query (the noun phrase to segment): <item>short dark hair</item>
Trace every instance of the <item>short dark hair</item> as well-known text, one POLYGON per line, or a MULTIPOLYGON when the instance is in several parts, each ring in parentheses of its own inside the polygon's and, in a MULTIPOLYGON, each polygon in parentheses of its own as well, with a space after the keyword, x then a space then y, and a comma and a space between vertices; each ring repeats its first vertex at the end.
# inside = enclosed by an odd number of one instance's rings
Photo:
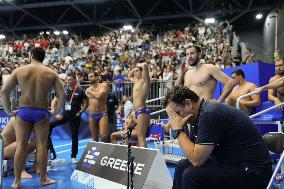
POLYGON ((167 94, 166 94, 164 102, 164 107, 165 107, 171 102, 173 102, 177 104, 184 104, 185 100, 188 99, 189 99, 194 102, 198 102, 199 98, 200 99, 198 95, 193 91, 186 87, 181 85, 173 87, 167 94))
POLYGON ((244 74, 243 70, 239 69, 236 70, 231 73, 234 74, 235 74, 239 76, 240 75, 244 78, 245 78, 245 74, 244 74))
POLYGON ((72 73, 71 73, 66 76, 68 77, 73 77, 71 78, 76 79, 76 74, 72 73))
POLYGON ((120 69, 116 71, 119 73, 120 75, 122 72, 120 69))
POLYGON ((201 54, 201 47, 196 45, 191 45, 187 48, 189 49, 190 48, 195 48, 199 54, 200 52, 201 54))
POLYGON ((40 62, 42 62, 44 60, 45 56, 45 50, 43 48, 39 47, 34 47, 30 50, 30 54, 32 55, 32 58, 40 62))
POLYGON ((136 65, 135 67, 137 67, 141 72, 143 70, 142 67, 136 65))
POLYGON ((280 59, 276 59, 275 62, 278 61, 276 62, 283 61, 284 63, 284 58, 278 58, 280 59))
POLYGON ((88 74, 94 74, 95 77, 98 77, 99 75, 96 71, 92 71, 88 74))

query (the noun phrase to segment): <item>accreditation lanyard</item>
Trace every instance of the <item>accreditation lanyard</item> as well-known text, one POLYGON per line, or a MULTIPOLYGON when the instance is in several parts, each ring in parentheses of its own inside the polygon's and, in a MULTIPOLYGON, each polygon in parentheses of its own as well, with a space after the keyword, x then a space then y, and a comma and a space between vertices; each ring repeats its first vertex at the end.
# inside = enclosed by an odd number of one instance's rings
MULTIPOLYGON (((71 104, 75 93, 78 87, 78 83, 77 83, 71 95, 70 102, 69 103, 71 104)), ((68 86, 66 90, 67 92, 68 88, 68 86)))

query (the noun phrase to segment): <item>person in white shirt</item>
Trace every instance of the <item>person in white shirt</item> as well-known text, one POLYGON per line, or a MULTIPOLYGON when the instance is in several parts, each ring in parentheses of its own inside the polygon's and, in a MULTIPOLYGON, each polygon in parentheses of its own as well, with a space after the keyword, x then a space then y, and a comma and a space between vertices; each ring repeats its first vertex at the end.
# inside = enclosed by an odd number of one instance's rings
POLYGON ((130 101, 128 96, 127 95, 123 95, 122 100, 124 103, 124 114, 125 122, 128 120, 130 115, 133 110, 133 105, 131 101, 130 101))
POLYGON ((64 59, 67 64, 70 64, 70 61, 73 61, 73 59, 70 55, 69 53, 64 59))
POLYGON ((170 89, 174 86, 173 85, 174 74, 172 70, 173 69, 169 67, 165 68, 167 69, 166 75, 164 75, 163 79, 166 83, 167 88, 170 89))
POLYGON ((2 87, 4 84, 9 78, 11 74, 11 72, 9 68, 4 68, 2 72, 2 87))

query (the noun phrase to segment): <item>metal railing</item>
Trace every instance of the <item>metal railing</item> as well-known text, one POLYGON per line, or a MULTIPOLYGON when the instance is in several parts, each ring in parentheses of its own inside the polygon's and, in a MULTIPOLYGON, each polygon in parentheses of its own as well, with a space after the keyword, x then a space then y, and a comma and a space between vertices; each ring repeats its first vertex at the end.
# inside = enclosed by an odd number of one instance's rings
POLYGON ((159 101, 165 98, 165 96, 163 96, 158 98, 147 100, 146 103, 150 103, 155 101, 159 101))
POLYGON ((166 109, 163 109, 150 113, 150 115, 154 115, 159 114, 166 111, 166 109))
MULTIPOLYGON (((155 101, 160 101, 160 102, 166 97, 164 96, 161 97, 149 100, 146 101, 146 103, 151 103, 155 101)), ((154 112, 151 112, 150 115, 155 115, 166 111, 166 109, 162 109, 154 112)))
MULTIPOLYGON (((273 181, 275 177, 276 179, 276 176, 278 172, 279 171, 284 159, 284 152, 282 152, 280 159, 272 176, 266 189, 271 189, 272 187, 273 181)), ((267 112, 280 106, 284 105, 284 102, 283 102, 279 104, 266 109, 250 116, 248 117, 252 118, 256 117, 267 112)), ((237 109, 240 109, 240 100, 242 99, 258 93, 260 92, 254 91, 253 92, 240 96, 237 100, 237 101, 236 105, 237 109)))
MULTIPOLYGON (((150 85, 150 89, 148 97, 148 99, 152 99, 148 102, 148 107, 162 107, 162 99, 160 99, 161 96, 164 97, 168 90, 169 83, 173 81, 168 81, 168 82, 159 80, 152 80, 150 85), (158 99, 159 100, 154 100, 154 99, 158 99)), ((125 95, 132 97, 133 86, 133 82, 111 82, 109 86, 110 92, 112 92, 117 98, 120 102, 122 100, 122 96, 125 95)), ((17 107, 19 98, 20 98, 21 92, 20 88, 18 86, 12 91, 11 96, 11 103, 12 107, 17 107)), ((55 92, 53 89, 52 92, 49 94, 48 99, 50 103, 55 96, 55 92)), ((90 84, 86 84, 85 85, 81 85, 79 86, 85 90, 90 86, 90 84)))
MULTIPOLYGON (((284 105, 284 102, 283 102, 279 104, 266 109, 262 111, 256 113, 248 117, 253 118, 254 118, 267 112, 280 106, 284 105)), ((256 94, 260 93, 257 91, 253 91, 253 92, 240 96, 237 100, 236 104, 236 108, 239 109, 240 109, 240 103, 241 99, 251 96, 255 94, 256 94)))
POLYGON ((281 156, 277 165, 269 182, 266 189, 272 189, 272 185, 273 185, 274 178, 276 178, 278 172, 281 168, 284 158, 284 152, 282 152, 281 156))

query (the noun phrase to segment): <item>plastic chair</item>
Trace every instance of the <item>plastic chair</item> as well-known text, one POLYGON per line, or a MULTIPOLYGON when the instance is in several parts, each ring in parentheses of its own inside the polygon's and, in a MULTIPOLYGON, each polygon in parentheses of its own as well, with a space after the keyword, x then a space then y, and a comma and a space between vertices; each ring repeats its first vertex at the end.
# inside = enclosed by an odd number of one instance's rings
MULTIPOLYGON (((280 110, 276 108, 277 109, 273 109, 268 112, 261 115, 252 119, 252 121, 269 121, 267 122, 276 121, 282 120, 284 119, 283 114, 284 113, 280 110)), ((275 105, 271 102, 269 101, 265 101, 267 102, 262 103, 258 109, 258 111, 261 111, 269 108, 275 105)))
POLYGON ((152 142, 150 141, 156 142, 160 142, 164 140, 164 129, 162 125, 158 125, 156 124, 150 126, 146 135, 147 138, 146 139, 147 142, 152 142))
MULTIPOLYGON (((256 125, 277 125, 277 130, 270 130, 274 128, 272 128, 268 126, 262 128, 258 127, 259 131, 260 129, 261 134, 264 134, 268 132, 276 132, 274 131, 282 132, 282 123, 281 123, 284 119, 283 112, 280 110, 276 108, 277 109, 273 109, 261 115, 251 119, 256 125)), ((271 102, 269 101, 265 101, 267 102, 262 103, 260 107, 259 106, 258 111, 261 111, 269 108, 275 105, 271 102)))

